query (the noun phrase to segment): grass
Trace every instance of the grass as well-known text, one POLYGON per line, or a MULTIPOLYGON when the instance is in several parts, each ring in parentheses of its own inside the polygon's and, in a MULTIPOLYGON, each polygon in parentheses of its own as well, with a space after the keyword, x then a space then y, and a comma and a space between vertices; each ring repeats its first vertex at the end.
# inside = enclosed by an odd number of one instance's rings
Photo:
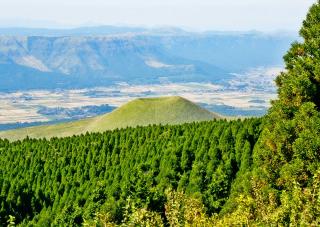
POLYGON ((134 100, 126 104, 110 113, 96 117, 72 122, 46 126, 40 126, 0 132, 0 138, 6 138, 10 140, 17 140, 25 138, 27 136, 34 138, 40 138, 63 137, 81 134, 88 132, 101 132, 118 128, 132 127, 139 126, 144 126, 152 124, 179 124, 191 122, 211 120, 216 118, 220 118, 219 115, 212 113, 185 99, 177 96, 172 97, 150 98, 142 98, 134 100))

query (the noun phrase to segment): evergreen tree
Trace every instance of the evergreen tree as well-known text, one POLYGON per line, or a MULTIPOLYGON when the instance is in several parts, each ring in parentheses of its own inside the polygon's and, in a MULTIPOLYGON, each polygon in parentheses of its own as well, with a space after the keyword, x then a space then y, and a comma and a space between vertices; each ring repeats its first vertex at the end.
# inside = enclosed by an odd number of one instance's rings
POLYGON ((254 168, 252 178, 252 190, 251 194, 255 200, 257 208, 255 218, 272 223, 276 223, 304 225, 315 225, 319 224, 320 207, 318 194, 312 191, 314 187, 317 175, 320 170, 320 99, 320 1, 312 6, 303 24, 300 34, 303 39, 303 42, 295 42, 284 58, 287 69, 279 75, 276 80, 278 88, 278 100, 274 101, 265 122, 263 131, 254 151, 254 168), (312 194, 314 199, 308 198, 308 193, 312 194), (302 218, 303 215, 314 218, 302 218), (309 210, 310 206, 314 208, 309 210))

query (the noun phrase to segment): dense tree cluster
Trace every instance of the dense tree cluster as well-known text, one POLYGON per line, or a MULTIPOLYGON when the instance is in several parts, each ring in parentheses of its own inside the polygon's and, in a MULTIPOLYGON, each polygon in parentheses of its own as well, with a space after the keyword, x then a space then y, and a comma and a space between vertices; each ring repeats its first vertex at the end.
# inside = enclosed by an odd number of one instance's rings
POLYGON ((251 119, 242 121, 217 121, 170 126, 155 126, 132 128, 110 132, 89 134, 64 138, 54 138, 50 140, 43 140, 28 139, 11 143, 6 140, 0 140, 0 189, 0 221, 3 226, 10 218, 9 214, 15 218, 16 223, 47 225, 44 223, 52 223, 56 225, 80 225, 85 220, 91 220, 97 212, 107 212, 111 214, 113 220, 118 223, 123 219, 125 206, 128 196, 135 202, 136 206, 145 208, 163 215, 166 198, 164 192, 169 188, 194 195, 205 204, 206 212, 210 214, 220 211, 228 198, 232 183, 239 172, 247 170, 252 162, 251 157, 252 149, 259 136, 261 119, 251 119))
MULTIPOLYGON (((288 225, 307 225, 320 226, 320 220, 320 111, 320 1, 311 7, 300 33, 303 41, 293 43, 291 48, 285 56, 286 70, 278 76, 276 80, 278 87, 278 100, 274 101, 265 121, 261 135, 253 153, 253 170, 244 181, 250 180, 251 187, 245 189, 239 184, 236 190, 251 200, 255 211, 250 214, 253 222, 261 222, 265 224, 275 224, 280 223, 288 225)), ((233 209, 229 209, 226 213, 230 213, 233 209)))

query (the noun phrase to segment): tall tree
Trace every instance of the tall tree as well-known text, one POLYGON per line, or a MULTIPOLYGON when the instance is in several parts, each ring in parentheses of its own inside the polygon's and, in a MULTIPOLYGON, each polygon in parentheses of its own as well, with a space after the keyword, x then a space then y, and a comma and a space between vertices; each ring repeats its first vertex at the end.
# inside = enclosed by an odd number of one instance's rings
POLYGON ((278 100, 274 101, 265 122, 264 129, 254 151, 254 159, 253 188, 257 189, 254 195, 259 208, 256 214, 258 219, 268 219, 268 221, 283 222, 301 224, 319 224, 315 219, 306 217, 319 217, 319 203, 316 198, 320 196, 312 191, 320 169, 320 103, 320 1, 311 7, 300 31, 302 42, 295 42, 284 58, 287 69, 277 77, 276 81, 278 88, 278 100), (273 208, 270 204, 274 204, 273 208))

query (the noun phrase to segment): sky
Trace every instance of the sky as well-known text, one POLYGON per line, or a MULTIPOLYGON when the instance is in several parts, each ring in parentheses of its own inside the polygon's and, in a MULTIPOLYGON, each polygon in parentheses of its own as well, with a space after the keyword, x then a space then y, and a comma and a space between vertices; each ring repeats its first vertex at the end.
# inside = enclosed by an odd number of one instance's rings
POLYGON ((102 25, 125 25, 155 27, 160 26, 171 26, 180 27, 191 30, 200 30, 243 31, 248 30, 271 31, 277 31, 281 30, 296 31, 301 27, 301 24, 309 8, 317 0, 111 0, 0 0, 0 27, 24 26, 25 27, 72 27, 102 25))

